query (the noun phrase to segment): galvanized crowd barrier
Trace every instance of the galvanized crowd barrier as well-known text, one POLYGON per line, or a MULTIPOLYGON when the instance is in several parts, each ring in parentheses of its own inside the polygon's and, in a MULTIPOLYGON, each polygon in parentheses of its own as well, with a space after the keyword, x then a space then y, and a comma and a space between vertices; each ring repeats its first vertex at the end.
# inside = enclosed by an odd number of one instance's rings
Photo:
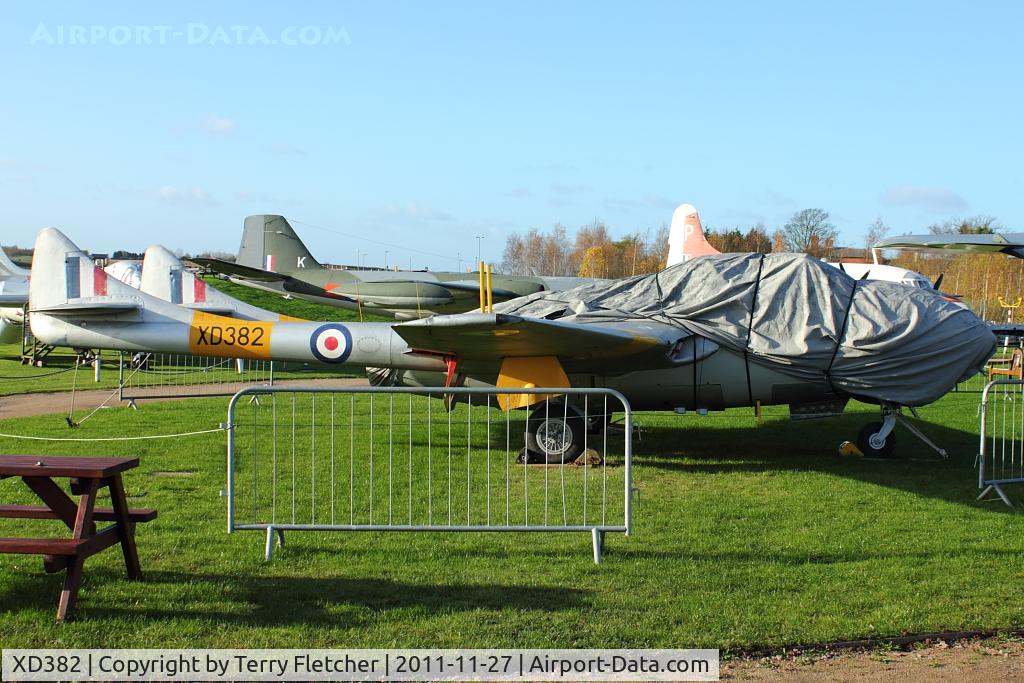
POLYGON ((626 398, 610 389, 541 389, 359 387, 327 388, 250 387, 235 393, 228 406, 227 469, 227 531, 258 530, 265 532, 265 557, 272 558, 275 536, 282 545, 285 531, 563 532, 590 532, 595 562, 600 562, 606 532, 630 533, 632 521, 632 413, 626 398), (547 399, 527 409, 500 411, 498 399, 518 394, 547 395, 547 399))
POLYGON ((132 405, 138 400, 170 397, 179 398, 222 396, 232 396, 242 385, 265 384, 272 386, 274 381, 274 363, 270 361, 231 359, 196 356, 185 354, 168 354, 141 352, 131 353, 121 352, 119 367, 119 399, 127 401, 132 405))
POLYGON ((979 499, 994 491, 1007 506, 1014 507, 1002 487, 1007 484, 1024 483, 1024 381, 1007 379, 988 382, 983 389, 979 413, 979 453, 977 459, 979 499))

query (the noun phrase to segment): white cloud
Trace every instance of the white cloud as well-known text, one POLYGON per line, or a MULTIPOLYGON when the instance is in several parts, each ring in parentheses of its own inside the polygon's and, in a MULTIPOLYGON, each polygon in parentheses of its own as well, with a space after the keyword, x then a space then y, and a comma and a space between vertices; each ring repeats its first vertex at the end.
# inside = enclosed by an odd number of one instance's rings
POLYGON ((590 185, 580 184, 554 183, 551 186, 551 190, 557 194, 564 195, 575 195, 589 192, 593 189, 590 185))
POLYGON ((209 193, 200 188, 196 187, 181 189, 171 185, 166 185, 159 188, 156 192, 156 197, 162 201, 172 204, 199 206, 216 206, 218 203, 209 193))
POLYGON ((795 199, 771 189, 766 189, 765 194, 768 203, 775 206, 786 207, 795 207, 797 203, 795 199))
POLYGON ((629 213, 634 209, 643 207, 644 203, 636 200, 628 199, 621 199, 609 198, 611 199, 606 199, 604 203, 605 207, 611 210, 625 213, 629 213))
POLYGON ((304 149, 288 144, 272 144, 270 150, 272 153, 285 156, 304 156, 308 153, 304 149))
POLYGON ((245 202, 273 203, 277 203, 279 199, 264 192, 237 191, 235 196, 239 200, 245 202))
POLYGON ((203 130, 210 135, 225 137, 230 136, 237 132, 237 122, 231 118, 214 115, 209 115, 202 124, 203 130))
POLYGON ((890 188, 884 191, 880 198, 880 203, 887 206, 903 206, 918 207, 932 213, 941 214, 955 213, 966 210, 969 204, 963 197, 951 190, 943 187, 907 184, 890 188))
POLYGON ((533 192, 525 187, 517 187, 504 194, 509 197, 518 198, 525 198, 533 196, 533 192))
POLYGON ((532 173, 535 172, 552 172, 556 173, 569 172, 573 172, 577 170, 576 166, 572 164, 558 162, 550 163, 531 164, 520 168, 519 170, 532 173))
POLYGON ((668 210, 674 210, 681 202, 670 199, 663 196, 652 194, 648 194, 644 196, 644 201, 653 208, 668 210))

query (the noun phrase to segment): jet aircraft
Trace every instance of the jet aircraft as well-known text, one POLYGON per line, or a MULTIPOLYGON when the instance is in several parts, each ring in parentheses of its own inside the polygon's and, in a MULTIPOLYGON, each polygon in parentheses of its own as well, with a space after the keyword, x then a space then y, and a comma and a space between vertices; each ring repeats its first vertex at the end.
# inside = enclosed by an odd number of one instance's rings
MULTIPOLYGON (((499 306, 497 313, 462 313, 396 323, 275 322, 238 320, 164 301, 107 277, 59 231, 47 227, 37 238, 30 293, 32 332, 44 342, 65 346, 338 364, 395 370, 390 380, 409 385, 535 387, 604 386, 620 390, 636 410, 715 410, 739 406, 789 404, 793 413, 839 412, 849 397, 875 403, 882 407, 883 421, 867 425, 857 440, 863 451, 884 455, 892 451, 892 429, 900 418, 899 408, 932 402, 984 365, 995 345, 994 335, 970 312, 933 293, 882 282, 860 282, 807 256, 746 254, 712 256, 656 274, 621 281, 595 282, 567 292, 538 294, 499 306)), ((527 442, 548 462, 569 461, 582 450, 581 420, 562 420, 553 409, 541 422, 532 420, 527 442), (548 420, 562 421, 564 437, 549 442, 537 437, 548 420)), ((529 406, 535 397, 514 395, 500 402, 504 409, 529 406)))
POLYGON ((29 286, 28 278, 30 271, 17 265, 0 248, 0 343, 14 343, 21 339, 24 316, 24 305, 28 302, 29 286))
MULTIPOLYGON (((242 242, 235 262, 209 258, 193 258, 193 262, 229 277, 233 282, 285 295, 354 310, 359 308, 392 315, 400 319, 413 319, 435 314, 463 312, 478 307, 480 284, 476 275, 454 272, 367 270, 340 269, 323 265, 311 254, 285 218, 278 215, 253 215, 245 219, 242 242)), ((590 281, 585 278, 494 275, 491 289, 495 303, 539 292, 565 289, 590 281)))

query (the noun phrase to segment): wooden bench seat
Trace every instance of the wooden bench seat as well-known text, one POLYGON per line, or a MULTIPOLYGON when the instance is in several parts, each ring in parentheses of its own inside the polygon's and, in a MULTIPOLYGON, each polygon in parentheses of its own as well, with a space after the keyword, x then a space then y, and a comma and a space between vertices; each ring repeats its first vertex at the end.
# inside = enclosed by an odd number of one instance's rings
POLYGON ((0 538, 0 553, 19 554, 30 554, 64 556, 73 556, 78 554, 81 547, 90 543, 89 539, 64 539, 42 538, 0 538))
MULTIPOLYGON (((0 508, 0 518, 47 519, 58 519, 57 515, 50 509, 44 506, 2 504, 0 508)), ((157 517, 157 511, 153 509, 129 509, 129 518, 136 523, 143 523, 151 521, 157 517)), ((116 517, 112 508, 106 508, 96 507, 92 516, 95 521, 106 522, 116 521, 116 517)))

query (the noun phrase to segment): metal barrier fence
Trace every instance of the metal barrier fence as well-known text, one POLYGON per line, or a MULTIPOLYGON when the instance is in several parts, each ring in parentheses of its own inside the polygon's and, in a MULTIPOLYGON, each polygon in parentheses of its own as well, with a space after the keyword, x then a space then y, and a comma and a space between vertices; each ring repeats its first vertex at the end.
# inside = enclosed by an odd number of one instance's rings
POLYGON ((186 354, 137 353, 120 353, 119 374, 119 399, 133 403, 138 400, 173 397, 178 398, 224 396, 233 395, 242 385, 255 384, 266 384, 272 386, 274 381, 274 363, 270 361, 245 360, 195 356, 186 354))
POLYGON ((271 560, 275 535, 283 545, 285 530, 500 532, 591 532, 595 562, 600 562, 605 532, 631 533, 632 413, 626 398, 609 389, 539 389, 348 387, 344 388, 251 388, 237 392, 229 402, 227 456, 228 531, 264 530, 266 559, 271 560), (524 410, 498 411, 498 400, 518 394, 561 395, 524 410), (613 414, 622 416, 622 423, 612 422, 613 414))
POLYGON ((993 490, 1007 506, 1014 507, 1001 486, 1013 483, 1024 483, 1024 380, 996 380, 987 383, 983 389, 979 413, 979 452, 977 460, 979 495, 979 500, 993 490))

